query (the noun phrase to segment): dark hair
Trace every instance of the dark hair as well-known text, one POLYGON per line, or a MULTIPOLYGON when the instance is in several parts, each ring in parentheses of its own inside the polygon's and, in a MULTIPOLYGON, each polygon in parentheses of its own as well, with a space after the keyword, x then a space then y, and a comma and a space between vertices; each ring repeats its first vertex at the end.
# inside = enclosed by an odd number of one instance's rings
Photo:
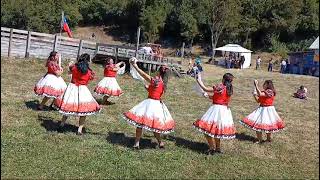
POLYGON ((162 65, 161 67, 160 65, 159 72, 159 73, 163 81, 164 85, 164 89, 166 90, 169 77, 169 68, 166 66, 162 65))
POLYGON ((87 70, 92 70, 89 67, 89 63, 88 63, 90 60, 90 55, 86 53, 83 54, 79 57, 77 62, 76 65, 76 66, 78 69, 82 74, 85 74, 89 71, 87 70))
POLYGON ((276 93, 272 80, 266 80, 263 85, 264 85, 266 86, 266 90, 269 89, 273 91, 274 95, 276 94, 276 93))
POLYGON ((301 87, 300 85, 300 89, 304 89, 304 88, 303 84, 301 87))
POLYGON ((233 94, 233 88, 232 83, 234 76, 230 73, 225 73, 223 76, 223 85, 225 85, 227 90, 227 95, 230 96, 233 94))
POLYGON ((54 59, 57 54, 57 52, 56 51, 52 51, 49 56, 48 59, 48 61, 56 60, 54 59))
POLYGON ((105 65, 110 65, 111 63, 112 58, 107 58, 105 62, 105 65))

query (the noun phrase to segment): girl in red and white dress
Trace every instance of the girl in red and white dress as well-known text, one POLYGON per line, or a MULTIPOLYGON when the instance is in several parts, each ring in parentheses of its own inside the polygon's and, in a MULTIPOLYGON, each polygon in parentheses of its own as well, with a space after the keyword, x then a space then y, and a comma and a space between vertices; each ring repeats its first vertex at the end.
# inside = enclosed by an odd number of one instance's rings
POLYGON ((254 97, 257 102, 261 105, 254 111, 240 122, 243 125, 255 131, 257 135, 257 139, 256 143, 261 143, 263 142, 262 137, 262 132, 265 132, 267 135, 267 142, 271 142, 271 133, 280 131, 281 130, 285 127, 285 125, 282 119, 280 118, 273 105, 276 92, 274 88, 273 83, 271 80, 266 80, 263 85, 263 91, 261 91, 258 87, 258 82, 256 79, 254 82, 255 87, 254 96, 254 97))
POLYGON ((142 135, 142 129, 144 129, 153 132, 158 142, 159 148, 164 148, 164 144, 161 140, 160 134, 167 134, 174 131, 175 123, 171 115, 166 106, 162 101, 161 98, 166 89, 168 80, 168 73, 169 69, 165 66, 161 66, 159 70, 159 74, 153 78, 144 72, 137 66, 136 62, 136 58, 131 58, 130 62, 139 74, 150 84, 146 86, 148 93, 148 98, 132 108, 127 112, 124 113, 124 119, 130 124, 136 127, 136 135, 134 147, 132 148, 139 149, 139 145, 140 139, 142 135))
POLYGON ((102 95, 104 104, 108 104, 108 101, 107 101, 110 96, 119 96, 123 94, 123 92, 119 86, 116 80, 117 71, 120 69, 120 66, 125 64, 124 62, 120 62, 116 64, 113 64, 113 59, 109 58, 110 59, 107 59, 104 71, 104 77, 98 84, 95 88, 94 91, 97 95, 102 95))
POLYGON ((100 111, 100 106, 93 97, 91 93, 87 87, 88 82, 94 78, 94 73, 89 67, 88 63, 90 59, 90 54, 82 54, 79 58, 77 63, 73 64, 72 61, 69 65, 69 74, 72 74, 72 79, 64 93, 56 99, 54 104, 59 110, 59 112, 63 114, 62 120, 59 127, 63 127, 67 119, 67 115, 79 116, 79 122, 78 135, 82 135, 82 131, 85 121, 87 115, 91 115, 96 113, 100 111))
POLYGON ((63 69, 60 66, 58 62, 59 56, 57 52, 53 51, 54 52, 51 52, 46 63, 47 71, 46 75, 41 78, 35 86, 34 89, 35 94, 39 96, 44 96, 43 100, 42 101, 38 106, 38 110, 42 110, 47 101, 51 98, 56 98, 62 94, 65 90, 67 86, 65 82, 60 75, 63 73, 63 69))
POLYGON ((222 83, 221 83, 212 87, 207 87, 200 81, 197 76, 197 81, 200 86, 204 91, 208 92, 213 93, 212 100, 213 104, 202 117, 193 123, 193 126, 198 130, 204 134, 207 141, 209 145, 209 149, 207 152, 208 155, 211 155, 215 153, 221 153, 220 139, 228 139, 235 138, 235 127, 233 122, 233 118, 230 110, 228 106, 230 98, 233 93, 233 88, 232 83, 234 75, 227 73, 223 75, 222 83))

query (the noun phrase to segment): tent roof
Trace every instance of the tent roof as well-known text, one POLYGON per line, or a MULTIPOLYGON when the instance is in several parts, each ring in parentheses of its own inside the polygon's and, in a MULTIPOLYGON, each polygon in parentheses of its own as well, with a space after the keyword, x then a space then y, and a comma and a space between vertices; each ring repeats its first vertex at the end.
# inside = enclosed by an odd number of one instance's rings
POLYGON ((228 44, 222 47, 216 48, 214 50, 223 51, 232 52, 245 53, 249 53, 253 52, 249 50, 240 46, 241 45, 233 44, 228 44))
POLYGON ((310 49, 319 49, 319 35, 316 40, 313 42, 309 48, 310 49))

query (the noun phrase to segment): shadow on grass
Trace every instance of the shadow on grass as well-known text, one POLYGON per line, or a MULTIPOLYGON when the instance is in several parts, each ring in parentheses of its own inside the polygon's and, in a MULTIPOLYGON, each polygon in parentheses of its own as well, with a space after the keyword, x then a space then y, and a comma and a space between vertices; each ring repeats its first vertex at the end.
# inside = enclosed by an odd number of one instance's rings
POLYGON ((55 120, 53 118, 44 116, 38 115, 38 120, 41 121, 41 126, 45 128, 47 131, 54 132, 72 132, 76 133, 78 128, 78 127, 66 123, 63 128, 59 128, 59 124, 61 124, 57 121, 53 121, 55 120))
MULTIPOLYGON (((113 132, 109 132, 107 138, 106 138, 109 143, 120 145, 128 148, 132 148, 134 144, 135 138, 136 137, 128 137, 123 133, 113 132)), ((156 148, 157 144, 150 139, 141 138, 140 143, 140 149, 152 149, 156 148)))
POLYGON ((173 140, 174 138, 175 142, 175 145, 180 147, 187 148, 193 151, 200 153, 205 153, 208 149, 208 145, 206 143, 198 142, 193 141, 189 140, 179 137, 174 137, 169 135, 166 139, 173 140))
POLYGON ((96 99, 97 103, 102 106, 108 106, 116 104, 115 103, 115 102, 108 101, 106 104, 103 100, 104 99, 99 97, 97 98, 96 99))
MULTIPOLYGON (((56 132, 60 133, 71 132, 75 133, 78 131, 78 127, 77 126, 66 123, 62 128, 59 128, 60 121, 54 121, 54 119, 53 118, 44 116, 38 115, 38 120, 41 121, 41 126, 45 128, 47 131, 52 132, 56 132)), ((105 136, 105 134, 90 132, 88 132, 88 129, 84 127, 83 129, 84 135, 86 134, 102 136, 105 136)))
MULTIPOLYGON (((30 101, 25 101, 25 104, 27 108, 32 109, 36 111, 39 111, 37 108, 39 107, 37 106, 41 103, 37 100, 34 100, 30 101)), ((51 107, 52 104, 48 105, 50 106, 44 106, 44 109, 40 111, 42 111, 52 111, 56 110, 51 107)))
POLYGON ((239 133, 241 134, 237 133, 236 134, 236 139, 238 139, 240 141, 252 141, 253 142, 257 139, 255 137, 248 135, 247 135, 244 133, 239 133))

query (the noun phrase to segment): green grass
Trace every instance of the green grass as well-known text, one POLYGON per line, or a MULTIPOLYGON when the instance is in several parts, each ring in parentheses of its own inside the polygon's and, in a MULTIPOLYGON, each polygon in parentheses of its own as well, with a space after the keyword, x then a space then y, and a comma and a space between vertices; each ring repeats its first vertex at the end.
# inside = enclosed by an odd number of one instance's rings
MULTIPOLYGON (((86 126, 88 133, 81 137, 75 135, 77 123, 74 117, 67 120, 69 124, 67 130, 61 134, 56 131, 56 123, 61 119, 61 115, 56 111, 39 111, 33 110, 41 99, 32 94, 34 85, 46 71, 43 66, 44 62, 37 60, 9 60, 1 58, 1 178, 9 179, 16 178, 29 178, 33 179, 46 178, 144 178, 183 178, 194 179, 215 178, 219 179, 224 178, 232 179, 236 178, 273 179, 277 178, 296 179, 318 179, 319 173, 319 123, 319 82, 318 78, 308 76, 288 75, 252 70, 227 70, 211 65, 205 65, 205 84, 219 83, 224 72, 230 72, 235 75, 234 84, 234 94, 230 104, 238 134, 236 140, 222 140, 223 155, 216 155, 208 157, 203 153, 207 148, 203 135, 193 129, 192 124, 197 118, 201 117, 210 106, 210 101, 196 95, 193 91, 194 79, 187 77, 179 79, 171 77, 164 101, 176 122, 176 131, 165 139, 166 149, 162 150, 154 148, 156 141, 151 133, 145 131, 142 142, 143 149, 135 152, 130 148, 133 144, 135 128, 129 125, 121 119, 121 114, 146 98, 147 94, 140 82, 134 80, 128 75, 119 76, 118 81, 125 94, 119 98, 110 99, 116 104, 108 106, 103 106, 101 113, 87 118, 86 126), (257 106, 251 94, 254 77, 259 80, 272 79, 278 92, 275 105, 279 114, 284 120, 287 126, 286 130, 274 134, 274 143, 258 145, 250 141, 256 136, 254 132, 241 126, 238 121, 253 111, 257 106), (290 97, 301 84, 305 85, 308 89, 310 100, 304 101, 290 97)), ((98 78, 89 84, 91 91, 102 77, 103 71, 102 66, 92 65, 92 69, 96 71, 98 78)), ((65 82, 69 82, 69 77, 64 75, 65 82)))

